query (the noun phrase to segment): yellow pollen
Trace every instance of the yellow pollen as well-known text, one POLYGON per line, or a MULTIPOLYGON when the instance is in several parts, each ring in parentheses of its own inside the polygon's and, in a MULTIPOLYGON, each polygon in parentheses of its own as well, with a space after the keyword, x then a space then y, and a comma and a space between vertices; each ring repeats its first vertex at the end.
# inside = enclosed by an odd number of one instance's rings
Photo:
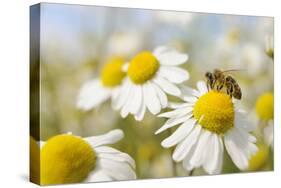
POLYGON ((274 118, 274 97, 272 93, 269 92, 264 94, 259 97, 256 103, 256 112, 258 116, 261 120, 266 120, 266 121, 270 120, 274 118))
POLYGON ((224 93, 213 91, 211 91, 201 96, 196 103, 193 110, 193 115, 196 120, 198 120, 199 124, 204 128, 208 130, 217 134, 223 134, 228 130, 234 126, 234 106, 230 97, 230 96, 224 93))
POLYGON ((131 61, 129 65, 128 71, 128 75, 131 80, 132 81, 136 84, 142 84, 154 77, 154 76, 158 70, 160 65, 158 61, 154 55, 150 52, 146 51, 144 51, 135 56, 131 61))
POLYGON ((41 176, 41 185, 61 184, 68 183, 75 183, 83 181, 88 175, 90 171, 94 169, 96 161, 96 154, 92 147, 85 141, 81 138, 71 135, 59 135, 54 137, 53 137, 46 142, 41 151, 41 170, 40 168, 41 176))
POLYGON ((259 149, 256 154, 251 157, 249 161, 249 170, 252 171, 256 171, 260 170, 264 167, 265 167, 266 164, 269 157, 269 148, 267 146, 263 145, 259 145, 258 148, 259 149))
POLYGON ((101 76, 102 84, 107 87, 114 87, 120 85, 122 81, 126 74, 122 69, 122 67, 124 62, 125 61, 121 58, 114 57, 116 58, 111 58, 108 62, 103 68, 101 74, 101 76))

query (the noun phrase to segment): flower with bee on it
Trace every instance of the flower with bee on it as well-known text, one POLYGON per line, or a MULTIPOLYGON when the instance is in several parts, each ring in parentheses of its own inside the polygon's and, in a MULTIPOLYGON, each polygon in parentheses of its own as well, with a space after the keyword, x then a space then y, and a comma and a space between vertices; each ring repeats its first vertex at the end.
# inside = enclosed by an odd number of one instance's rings
POLYGON ((208 174, 219 174, 222 168, 224 147, 225 146, 226 150, 234 163, 239 169, 244 170, 248 169, 250 157, 257 152, 256 138, 250 133, 254 128, 248 120, 245 112, 236 108, 232 99, 227 93, 214 90, 209 91, 204 81, 197 82, 198 91, 187 87, 182 87, 182 94, 183 103, 175 104, 173 103, 169 105, 173 110, 159 115, 159 117, 169 118, 161 128, 157 130, 155 134, 158 134, 172 127, 179 125, 176 131, 169 137, 162 141, 161 145, 166 148, 176 146, 172 157, 177 162, 182 162, 184 168, 189 171, 195 168, 202 167, 208 174))

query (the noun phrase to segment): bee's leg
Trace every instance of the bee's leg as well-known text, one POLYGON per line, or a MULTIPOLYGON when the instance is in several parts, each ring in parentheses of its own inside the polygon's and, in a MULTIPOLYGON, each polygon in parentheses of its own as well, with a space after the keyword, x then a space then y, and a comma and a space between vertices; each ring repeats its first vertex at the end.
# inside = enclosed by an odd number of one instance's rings
POLYGON ((215 88, 216 82, 216 80, 213 80, 211 83, 211 89, 217 89, 215 88))
POLYGON ((225 82, 224 78, 223 81, 222 79, 219 87, 219 91, 220 90, 224 87, 225 83, 225 82))
POLYGON ((230 95, 231 99, 233 96, 233 85, 229 85, 227 88, 227 94, 230 95))
POLYGON ((223 88, 224 84, 223 83, 219 83, 217 86, 217 91, 219 91, 223 88))
POLYGON ((207 80, 207 88, 209 92, 210 89, 210 80, 207 80))

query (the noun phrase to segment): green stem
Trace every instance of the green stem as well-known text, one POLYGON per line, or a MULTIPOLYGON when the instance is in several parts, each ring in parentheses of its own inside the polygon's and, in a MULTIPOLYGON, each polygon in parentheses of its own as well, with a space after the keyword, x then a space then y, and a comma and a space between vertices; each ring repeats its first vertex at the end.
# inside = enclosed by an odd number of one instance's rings
POLYGON ((195 170, 196 169, 192 169, 189 174, 189 176, 193 176, 193 174, 195 170))

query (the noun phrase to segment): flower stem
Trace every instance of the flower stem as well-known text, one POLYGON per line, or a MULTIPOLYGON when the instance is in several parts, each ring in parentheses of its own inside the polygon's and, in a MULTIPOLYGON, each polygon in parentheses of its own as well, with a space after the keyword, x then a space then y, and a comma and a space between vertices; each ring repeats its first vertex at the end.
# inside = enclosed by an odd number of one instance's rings
POLYGON ((193 174, 195 170, 196 169, 192 169, 189 174, 189 176, 193 176, 193 174))

